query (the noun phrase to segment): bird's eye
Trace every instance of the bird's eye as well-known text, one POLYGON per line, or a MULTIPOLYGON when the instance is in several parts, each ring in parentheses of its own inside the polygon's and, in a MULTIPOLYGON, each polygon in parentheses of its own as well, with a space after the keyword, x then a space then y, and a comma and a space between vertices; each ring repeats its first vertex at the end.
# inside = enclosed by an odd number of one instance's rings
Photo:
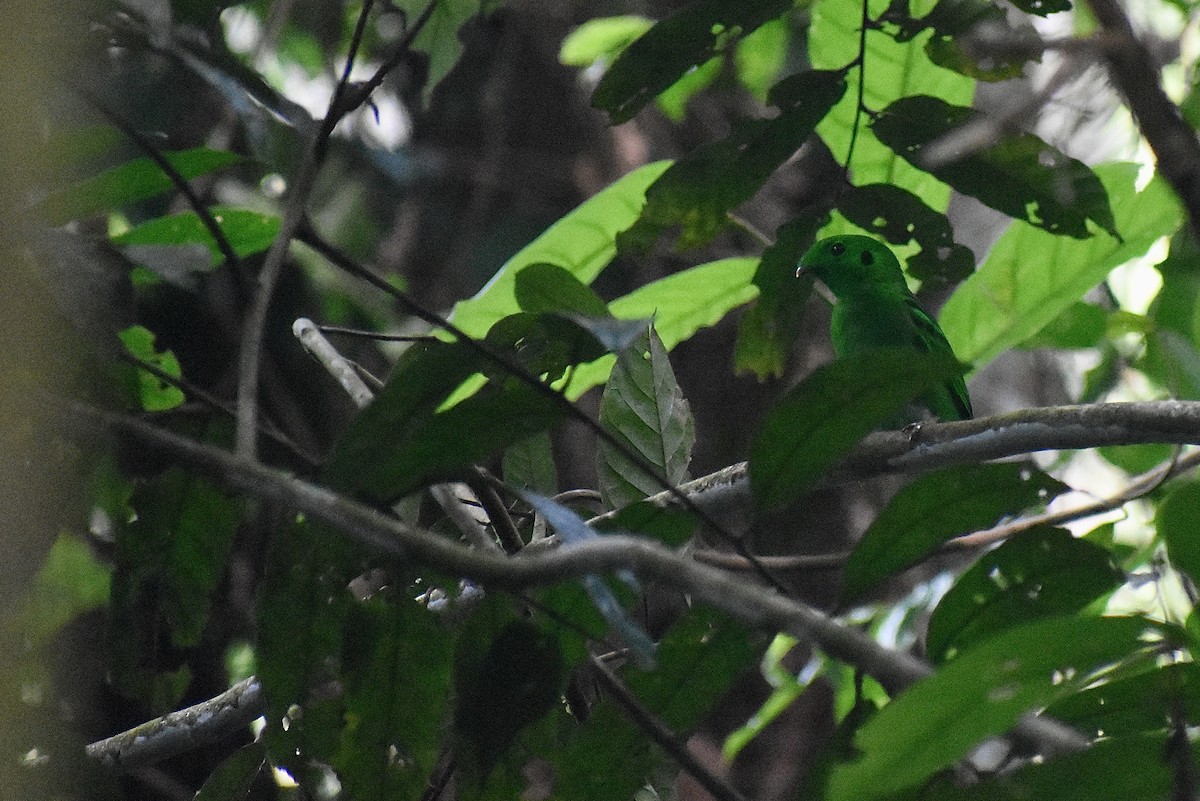
POLYGON ((872 253, 868 251, 863 251, 860 256, 860 259, 863 265, 868 266, 872 265, 874 261, 874 258, 872 253))
POLYGON ((845 252, 846 248, 845 243, 833 243, 830 248, 831 253, 835 256, 840 256, 845 252))

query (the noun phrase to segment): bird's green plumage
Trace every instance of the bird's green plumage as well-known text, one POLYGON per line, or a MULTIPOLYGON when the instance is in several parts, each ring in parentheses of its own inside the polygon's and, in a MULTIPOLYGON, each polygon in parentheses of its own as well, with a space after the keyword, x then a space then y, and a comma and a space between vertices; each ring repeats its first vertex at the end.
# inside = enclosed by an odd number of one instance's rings
MULTIPOLYGON (((883 347, 910 347, 919 352, 953 354, 950 344, 934 319, 922 309, 908 288, 899 262, 888 247, 868 236, 842 235, 819 240, 801 259, 797 274, 811 273, 821 280, 838 300, 832 311, 831 336, 836 356, 845 357, 883 347)), ((922 398, 922 404, 936 417, 942 420, 969 419, 973 413, 963 377, 958 376, 922 398)))

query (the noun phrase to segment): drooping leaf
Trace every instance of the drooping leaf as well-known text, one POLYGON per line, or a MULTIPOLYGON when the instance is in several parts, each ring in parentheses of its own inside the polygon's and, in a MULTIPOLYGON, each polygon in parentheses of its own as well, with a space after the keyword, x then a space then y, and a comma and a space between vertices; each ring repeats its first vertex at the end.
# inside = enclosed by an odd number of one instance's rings
POLYGON ((451 316, 453 322, 471 336, 482 337, 497 321, 520 310, 515 297, 515 275, 527 266, 536 263, 552 263, 564 268, 584 284, 589 284, 616 254, 615 236, 636 220, 642 207, 646 188, 669 166, 671 162, 655 162, 629 173, 563 217, 505 263, 491 280, 472 298, 456 303, 451 316))
POLYGON ((1196 582, 1200 582, 1200 539, 1196 535, 1196 527, 1200 512, 1200 485, 1190 482, 1177 484, 1159 505, 1156 520, 1158 533, 1165 545, 1172 564, 1196 582))
MULTIPOLYGON (((38 212, 51 224, 56 225, 101 212, 113 210, 174 190, 174 185, 160 167, 147 157, 142 157, 105 171, 46 197, 38 206, 38 212)), ((164 157, 180 175, 189 180, 221 169, 239 161, 240 157, 233 153, 202 148, 163 153, 164 157)))
MULTIPOLYGON (((189 211, 148 221, 109 239, 111 243, 120 247, 135 261, 141 261, 137 256, 149 252, 147 248, 166 248, 168 253, 175 248, 201 245, 209 255, 208 267, 220 266, 224 258, 210 232, 195 211, 189 211)), ((279 230, 280 217, 251 210, 225 206, 214 206, 210 210, 218 225, 239 258, 267 251, 279 230)), ((156 269, 156 264, 150 263, 145 266, 156 269)))
MULTIPOLYGON (((758 260, 753 258, 728 258, 699 265, 645 285, 611 302, 608 307, 616 317, 623 319, 640 319, 653 318, 656 331, 668 351, 703 327, 714 325, 731 310, 754 299, 758 289, 751 283, 758 260)), ((611 371, 616 358, 607 356, 590 364, 582 365, 573 372, 571 381, 565 391, 568 397, 575 398, 604 381, 611 371)))
MULTIPOLYGON (((685 482, 695 437, 695 428, 689 407, 677 383, 666 351, 652 327, 642 347, 620 353, 601 400, 599 416, 601 423, 609 433, 647 460, 671 486, 685 482)), ((605 442, 600 441, 597 456, 597 469, 601 494, 607 508, 618 508, 642 499, 664 489, 662 482, 651 476, 605 442)))
POLYGON ((781 400, 764 418, 752 442, 749 463, 750 484, 758 504, 765 509, 778 508, 796 499, 870 431, 900 414, 912 399, 961 372, 962 366, 950 356, 939 354, 922 354, 906 349, 882 349, 839 360, 818 369, 781 400))
POLYGON ((863 801, 889 797, 901 790, 918 785, 938 771, 958 761, 985 738, 1006 732, 1028 711, 1054 702, 1085 685, 1098 671, 1161 646, 1153 639, 1172 636, 1170 628, 1136 617, 1083 618, 1059 616, 1010 629, 979 644, 941 668, 936 674, 915 684, 876 713, 858 731, 854 741, 859 758, 834 769, 827 794, 831 801, 863 801))
POLYGON ((1089 220, 1115 238, 1120 239, 1104 185, 1086 165, 1066 155, 1031 133, 1007 137, 993 146, 933 168, 924 164, 923 153, 925 146, 978 119, 981 113, 964 106, 955 106, 939 98, 923 95, 900 98, 882 111, 870 124, 876 136, 913 165, 928 170, 950 186, 1016 219, 1023 220, 1052 233, 1079 238, 1091 237, 1087 224, 1089 220))
POLYGON ((701 0, 655 25, 625 49, 602 79, 592 98, 593 106, 609 112, 614 125, 629 120, 642 108, 691 69, 705 62, 726 48, 732 37, 747 35, 764 23, 781 15, 792 6, 791 0, 749 0, 733 4, 718 0, 701 0))
MULTIPOLYGON (((898 186, 918 196, 934 211, 945 212, 949 202, 950 188, 932 175, 911 165, 880 141, 859 111, 857 92, 848 92, 817 127, 818 133, 838 160, 852 166, 851 180, 856 184, 882 183, 898 186), (853 138, 853 153, 848 152, 853 138)), ((866 32, 866 52, 860 55, 868 66, 864 78, 862 103, 869 109, 880 110, 898 98, 919 94, 930 95, 956 105, 970 105, 975 92, 974 80, 931 63, 919 41, 900 42, 885 32, 869 27, 866 32), (873 68, 869 65, 884 65, 888 68, 873 68)), ((861 0, 823 0, 813 5, 808 33, 808 54, 815 69, 840 69, 857 61, 863 7, 861 0)), ((891 3, 871 2, 871 14, 880 15, 891 3)), ((852 69, 847 78, 849 85, 856 85, 859 75, 852 69)), ((828 231, 826 235, 849 231, 828 231)))
POLYGON ((815 240, 816 231, 823 224, 821 219, 798 218, 781 226, 776 233, 775 243, 764 251, 753 281, 759 292, 759 297, 747 309, 740 319, 735 351, 735 369, 739 372, 752 372, 759 380, 782 377, 787 357, 800 334, 800 324, 812 285, 812 277, 798 280, 795 275, 797 262, 815 240))
MULTIPOLYGON (((127 401, 131 408, 152 412, 166 411, 177 407, 187 399, 179 388, 136 366, 120 364, 115 366, 126 391, 127 401)), ((179 361, 171 351, 158 351, 155 347, 155 334, 141 325, 124 329, 117 334, 129 354, 153 365, 169 375, 179 379, 182 375, 179 361)))
POLYGON ((1120 586, 1124 578, 1105 549, 1073 536, 1064 529, 1046 527, 1023 532, 980 558, 955 584, 937 605, 930 619, 926 637, 926 654, 936 663, 944 660, 1001 630, 1039 618, 1070 614, 1081 610, 1102 595, 1120 586))
POLYGON ((1043 503, 1070 488, 1029 464, 999 463, 949 468, 928 474, 912 482, 897 494, 866 532, 846 563, 843 597, 855 601, 886 578, 914 564, 951 538, 992 526, 1005 516, 1017 513, 1033 505, 1043 503))
POLYGON ((620 237, 621 247, 648 248, 664 229, 674 225, 683 226, 677 245, 682 249, 705 244, 726 225, 728 213, 755 194, 770 175, 804 143, 816 125, 846 91, 844 71, 808 71, 789 77, 772 88, 769 101, 781 110, 776 118, 744 121, 725 139, 698 148, 672 166, 650 186, 646 193, 646 204, 637 223, 620 237))
POLYGON ((992 248, 984 264, 953 293, 939 313, 939 323, 959 357, 973 364, 977 369, 1004 350, 1036 333, 1103 279, 1114 267, 1143 254, 1157 238, 1173 233, 1182 221, 1180 206, 1168 186, 1159 179, 1152 180, 1139 192, 1134 189, 1138 166, 1131 164, 1111 164, 1098 167, 1096 173, 1107 188, 1118 229, 1122 232, 1124 244, 1103 236, 1081 241, 1055 235, 1016 221, 992 248))
POLYGON ((914 278, 944 285, 957 283, 971 274, 976 263, 971 250, 953 240, 953 232, 945 215, 931 209, 922 199, 902 188, 887 184, 869 184, 850 188, 838 199, 838 210, 849 220, 865 230, 881 236, 893 245, 905 245, 914 240, 921 247, 920 251, 907 259, 908 271, 914 278))

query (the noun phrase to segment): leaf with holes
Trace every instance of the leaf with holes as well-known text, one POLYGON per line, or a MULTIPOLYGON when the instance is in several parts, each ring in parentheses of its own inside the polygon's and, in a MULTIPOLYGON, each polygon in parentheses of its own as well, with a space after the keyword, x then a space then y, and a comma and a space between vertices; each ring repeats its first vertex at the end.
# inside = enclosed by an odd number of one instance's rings
POLYGON ((1003 517, 1046 501, 1070 488, 1029 464, 1001 463, 950 468, 923 476, 898 492, 868 530, 850 556, 845 569, 844 598, 849 601, 857 600, 888 577, 918 562, 951 538, 992 526, 1003 517))
POLYGON ((1104 185, 1085 164, 1066 155, 1031 133, 1008 136, 993 146, 940 166, 926 167, 923 155, 926 146, 981 118, 980 112, 928 96, 911 96, 892 102, 870 124, 876 136, 912 165, 927 170, 955 189, 1007 214, 1053 233, 1081 239, 1091 236, 1087 224, 1089 220, 1114 237, 1120 239, 1104 185))

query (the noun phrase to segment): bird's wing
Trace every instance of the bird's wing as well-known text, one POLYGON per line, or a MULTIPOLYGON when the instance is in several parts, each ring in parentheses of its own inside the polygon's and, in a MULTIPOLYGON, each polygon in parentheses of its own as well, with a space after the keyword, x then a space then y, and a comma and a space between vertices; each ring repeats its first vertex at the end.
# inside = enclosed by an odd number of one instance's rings
MULTIPOLYGON (((932 353, 943 353, 954 356, 953 350, 941 329, 936 322, 919 304, 910 293, 904 300, 910 318, 914 325, 914 337, 913 346, 921 352, 932 353)), ((969 396, 962 376, 956 376, 947 386, 951 401, 963 419, 970 419, 973 415, 969 396)))

